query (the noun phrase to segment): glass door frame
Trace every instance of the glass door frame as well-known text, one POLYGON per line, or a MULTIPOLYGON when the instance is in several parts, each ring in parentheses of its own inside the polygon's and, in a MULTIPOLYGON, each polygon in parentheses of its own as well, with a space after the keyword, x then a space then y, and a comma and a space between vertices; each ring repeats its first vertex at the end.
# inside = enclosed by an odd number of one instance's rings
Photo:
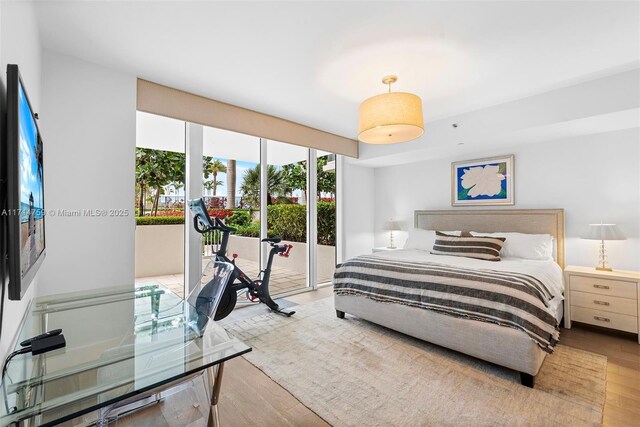
MULTIPOLYGON (((317 236, 317 149, 305 148, 307 152, 306 197, 307 201, 306 210, 307 225, 306 236, 307 244, 306 287, 282 293, 276 296, 283 297, 318 289, 317 277, 318 247, 317 236)), ((186 122, 185 127, 186 168, 185 173, 185 199, 202 197, 202 183, 203 125, 186 122)), ((185 265, 184 296, 188 295, 192 287, 199 281, 202 268, 202 256, 197 256, 202 247, 202 236, 194 231, 189 214, 185 210, 185 265)), ((268 171, 268 160, 267 156, 269 139, 259 137, 260 151, 260 240, 267 237, 268 221, 267 201, 268 171)), ((342 245, 341 240, 341 203, 337 200, 342 196, 341 185, 342 156, 336 156, 336 260, 340 259, 342 245)), ((269 245, 261 242, 260 257, 260 265, 263 269, 267 260, 269 245)))

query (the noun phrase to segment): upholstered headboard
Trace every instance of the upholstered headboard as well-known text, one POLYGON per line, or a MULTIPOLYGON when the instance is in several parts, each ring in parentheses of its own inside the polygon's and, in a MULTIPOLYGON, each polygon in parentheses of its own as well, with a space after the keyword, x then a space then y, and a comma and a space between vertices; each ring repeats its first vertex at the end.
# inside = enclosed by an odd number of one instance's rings
POLYGON ((549 234, 554 237, 555 249, 555 260, 563 270, 565 265, 564 242, 564 209, 502 209, 500 210, 423 210, 415 211, 415 228, 438 230, 453 230, 487 232, 516 232, 532 234, 549 234))

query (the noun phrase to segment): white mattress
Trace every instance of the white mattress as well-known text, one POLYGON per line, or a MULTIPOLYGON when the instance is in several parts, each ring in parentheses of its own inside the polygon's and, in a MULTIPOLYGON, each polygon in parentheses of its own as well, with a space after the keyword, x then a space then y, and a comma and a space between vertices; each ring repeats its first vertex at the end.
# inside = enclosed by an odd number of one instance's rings
POLYGON ((562 270, 558 264, 550 259, 545 261, 514 258, 503 258, 498 262, 494 262, 462 257, 434 255, 422 250, 414 249, 400 249, 392 251, 377 252, 372 255, 379 258, 396 259, 421 262, 434 262, 458 267, 496 270, 523 273, 535 277, 542 282, 553 296, 548 308, 550 313, 560 322, 563 315, 564 285, 562 270))

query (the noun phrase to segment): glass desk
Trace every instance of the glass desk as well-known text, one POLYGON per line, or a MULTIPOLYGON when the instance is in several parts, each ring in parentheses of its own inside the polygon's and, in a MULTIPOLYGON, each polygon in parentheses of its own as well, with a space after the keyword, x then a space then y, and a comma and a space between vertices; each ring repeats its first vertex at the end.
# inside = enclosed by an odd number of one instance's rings
POLYGON ((193 306, 159 284, 151 284, 135 288, 127 287, 99 289, 37 298, 33 300, 24 320, 17 342, 53 329, 62 328, 67 343, 65 348, 35 356, 29 353, 17 356, 10 361, 0 389, 0 425, 53 425, 100 409, 98 424, 105 421, 111 409, 147 398, 162 390, 185 381, 206 371, 211 386, 209 426, 217 424, 217 406, 222 374, 223 362, 251 351, 250 347, 228 335, 224 329, 212 321, 204 322, 193 306))

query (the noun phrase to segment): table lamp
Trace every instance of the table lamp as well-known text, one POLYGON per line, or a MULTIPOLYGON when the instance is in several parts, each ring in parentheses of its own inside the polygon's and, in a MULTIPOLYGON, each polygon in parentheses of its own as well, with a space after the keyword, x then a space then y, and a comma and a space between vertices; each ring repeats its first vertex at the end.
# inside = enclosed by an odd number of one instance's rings
POLYGON ((616 225, 617 224, 607 224, 602 223, 598 224, 590 224, 585 232, 580 238, 592 240, 600 240, 599 260, 599 264, 596 268, 596 270, 605 271, 612 271, 608 264, 607 259, 604 242, 606 240, 625 240, 626 238, 620 231, 616 225))
POLYGON ((397 249, 394 245, 393 238, 393 231, 397 231, 401 230, 401 228, 398 222, 393 220, 394 219, 388 219, 390 220, 385 223, 384 230, 390 231, 390 240, 389 244, 388 249, 397 249))

